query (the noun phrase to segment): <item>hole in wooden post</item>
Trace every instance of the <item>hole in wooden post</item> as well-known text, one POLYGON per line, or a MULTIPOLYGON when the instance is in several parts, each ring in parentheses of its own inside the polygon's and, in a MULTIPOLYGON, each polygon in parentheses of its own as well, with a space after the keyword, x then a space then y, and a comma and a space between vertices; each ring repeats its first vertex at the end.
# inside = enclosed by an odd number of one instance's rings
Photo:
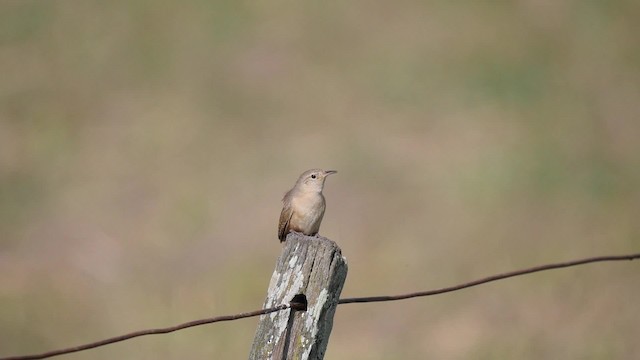
POLYGON ((305 295, 303 294, 296 294, 292 299, 289 304, 292 310, 305 311, 307 310, 307 299, 305 295))
POLYGON ((290 312, 287 324, 282 353, 282 359, 286 360, 288 355, 291 338, 292 330, 296 311, 307 311, 307 300, 305 294, 296 294, 289 303, 289 305, 292 311, 290 312))

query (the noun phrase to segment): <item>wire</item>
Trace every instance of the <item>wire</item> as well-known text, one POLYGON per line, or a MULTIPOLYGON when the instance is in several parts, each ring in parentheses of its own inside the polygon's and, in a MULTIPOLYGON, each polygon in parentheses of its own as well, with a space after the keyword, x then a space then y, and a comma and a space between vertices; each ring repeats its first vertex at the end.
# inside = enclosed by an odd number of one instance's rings
POLYGON ((1 358, 0 360, 31 360, 42 359, 86 350, 142 336, 158 334, 163 334, 201 325, 224 321, 228 321, 257 316, 271 313, 287 309, 292 305, 289 304, 283 304, 275 307, 248 312, 232 315, 220 316, 211 318, 196 320, 173 326, 164 328, 160 328, 138 331, 123 335, 74 347, 51 351, 39 354, 1 358))
POLYGON ((339 300, 339 304, 378 302, 401 300, 418 297, 430 296, 459 290, 499 280, 522 275, 554 269, 563 268, 591 263, 610 261, 633 260, 640 258, 640 253, 636 254, 596 257, 566 262, 543 265, 521 270, 514 271, 495 275, 462 284, 444 288, 398 295, 349 298, 344 298, 339 300))
MULTIPOLYGON (((231 315, 221 316, 211 318, 196 320, 174 326, 139 331, 78 346, 32 355, 16 356, 0 358, 0 360, 37 360, 86 350, 142 336, 168 333, 192 327, 218 322, 235 320, 263 315, 287 309, 306 310, 306 298, 304 303, 294 297, 290 303, 280 305, 275 307, 231 315)), ((339 300, 337 304, 363 303, 402 300, 412 298, 429 296, 451 292, 491 282, 512 277, 549 270, 600 262, 630 260, 640 259, 640 253, 624 255, 603 256, 537 266, 526 269, 499 274, 454 286, 434 290, 422 291, 398 295, 344 298, 339 300)))

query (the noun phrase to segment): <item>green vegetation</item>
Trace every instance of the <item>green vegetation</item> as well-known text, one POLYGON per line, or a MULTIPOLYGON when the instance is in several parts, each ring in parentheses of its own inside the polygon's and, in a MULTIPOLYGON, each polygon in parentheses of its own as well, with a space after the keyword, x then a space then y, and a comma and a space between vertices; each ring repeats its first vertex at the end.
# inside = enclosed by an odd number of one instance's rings
MULTIPOLYGON (((480 1, 322 2, 150 1, 11 0, 0 2, 0 345, 0 356, 46 351, 144 328, 165 326, 199 318, 260 308, 280 248, 276 234, 281 197, 303 170, 314 167, 335 168, 340 173, 326 182, 327 210, 320 233, 338 242, 351 268, 343 296, 381 295, 441 287, 512 269, 595 255, 637 252, 640 247, 640 8, 637 1, 480 1)), ((540 359, 629 359, 639 353, 638 263, 595 265, 520 278, 452 294, 391 304, 351 305, 338 308, 327 355, 328 359, 540 359)), ((109 346, 78 357, 95 359, 134 358, 246 358, 257 321, 242 320, 109 346)))

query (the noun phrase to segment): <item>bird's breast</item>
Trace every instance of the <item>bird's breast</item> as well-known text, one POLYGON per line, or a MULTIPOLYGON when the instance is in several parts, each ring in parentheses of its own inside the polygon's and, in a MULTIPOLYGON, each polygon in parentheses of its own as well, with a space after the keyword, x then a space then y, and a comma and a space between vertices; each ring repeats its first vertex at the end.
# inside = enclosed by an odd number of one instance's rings
POLYGON ((323 194, 313 193, 311 194, 302 194, 292 197, 291 202, 292 211, 293 211, 291 222, 292 227, 299 231, 306 233, 313 233, 317 232, 325 210, 325 203, 323 194))
POLYGON ((321 194, 313 193, 311 194, 304 194, 297 196, 292 199, 292 206, 295 211, 301 214, 307 214, 308 216, 312 216, 317 213, 324 212, 325 202, 323 197, 321 194))

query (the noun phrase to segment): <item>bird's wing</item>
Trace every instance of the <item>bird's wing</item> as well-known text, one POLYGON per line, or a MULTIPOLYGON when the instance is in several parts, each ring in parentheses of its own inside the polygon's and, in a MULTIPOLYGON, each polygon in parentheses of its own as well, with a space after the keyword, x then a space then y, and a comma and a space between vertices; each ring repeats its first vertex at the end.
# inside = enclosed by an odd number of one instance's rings
POLYGON ((281 242, 285 241, 287 235, 289 231, 289 225, 293 212, 291 207, 289 203, 285 201, 285 204, 282 209, 279 222, 278 233, 278 237, 281 242))

